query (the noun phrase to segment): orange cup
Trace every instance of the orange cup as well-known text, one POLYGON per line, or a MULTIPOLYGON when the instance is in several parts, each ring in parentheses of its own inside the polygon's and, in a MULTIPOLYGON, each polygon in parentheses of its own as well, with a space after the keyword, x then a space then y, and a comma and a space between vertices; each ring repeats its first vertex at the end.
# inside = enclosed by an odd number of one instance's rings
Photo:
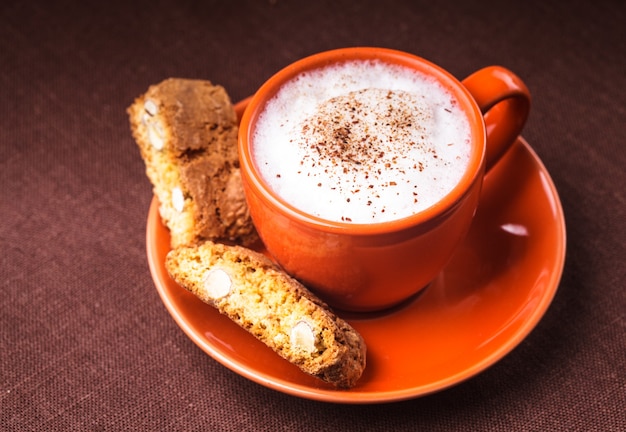
POLYGON ((302 282, 333 307, 350 311, 377 311, 396 305, 420 292, 441 272, 468 231, 477 207, 484 174, 506 151, 520 133, 527 118, 530 106, 530 94, 521 79, 505 68, 493 66, 479 70, 461 82, 437 65, 411 54, 383 48, 357 47, 327 51, 299 60, 280 71, 263 84, 251 99, 241 121, 239 135, 239 151, 243 184, 252 219, 268 251, 287 272, 302 282), (454 96, 469 121, 471 132, 471 146, 469 164, 460 180, 452 190, 433 205, 408 217, 380 223, 350 223, 327 220, 309 214, 287 203, 266 184, 253 158, 254 134, 256 123, 266 104, 284 84, 303 72, 347 60, 376 60, 406 67, 435 78, 454 96))

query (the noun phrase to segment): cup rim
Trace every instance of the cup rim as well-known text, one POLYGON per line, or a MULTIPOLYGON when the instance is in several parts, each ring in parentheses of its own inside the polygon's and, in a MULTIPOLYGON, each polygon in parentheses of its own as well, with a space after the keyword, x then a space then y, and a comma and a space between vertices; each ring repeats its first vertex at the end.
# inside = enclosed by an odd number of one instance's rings
POLYGON ((484 174, 486 146, 486 133, 483 115, 474 99, 462 83, 448 71, 430 61, 416 55, 389 48, 359 46, 322 51, 303 58, 288 65, 271 76, 252 96, 243 114, 239 128, 238 145, 241 174, 258 198, 284 215, 305 225, 328 232, 361 235, 383 234, 432 224, 444 217, 456 207, 471 190, 475 181, 484 174), (434 204, 418 212, 408 216, 383 222, 361 223, 334 221, 309 214, 291 205, 275 193, 266 183, 254 163, 251 150, 254 120, 259 116, 265 105, 278 91, 283 84, 301 72, 322 67, 339 62, 351 60, 382 60, 424 71, 435 77, 454 95, 466 114, 470 123, 472 145, 472 149, 466 171, 452 190, 434 204))

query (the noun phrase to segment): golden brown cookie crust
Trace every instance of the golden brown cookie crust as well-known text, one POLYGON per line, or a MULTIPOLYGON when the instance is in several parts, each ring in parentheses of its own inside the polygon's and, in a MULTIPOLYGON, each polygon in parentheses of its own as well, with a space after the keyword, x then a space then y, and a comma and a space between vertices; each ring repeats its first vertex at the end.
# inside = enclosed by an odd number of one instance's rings
POLYGON ((236 114, 228 95, 223 87, 214 85, 210 81, 170 78, 152 86, 128 108, 131 130, 146 165, 146 173, 153 185, 153 191, 159 200, 161 217, 170 230, 172 247, 189 244, 207 239, 249 244, 258 240, 246 205, 240 178, 237 144, 238 127, 236 114))

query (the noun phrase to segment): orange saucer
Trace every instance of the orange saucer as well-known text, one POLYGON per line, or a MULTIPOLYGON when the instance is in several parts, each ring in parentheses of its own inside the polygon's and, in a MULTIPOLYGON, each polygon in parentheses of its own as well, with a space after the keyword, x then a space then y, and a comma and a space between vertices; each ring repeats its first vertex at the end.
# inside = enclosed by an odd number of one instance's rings
MULTIPOLYGON (((444 389, 476 375, 499 360, 516 347, 531 331, 543 316, 555 295, 564 265, 566 240, 564 216, 557 192, 546 169, 525 140, 520 138, 485 179, 480 206, 468 236, 444 271, 423 293, 395 310, 375 315, 342 314, 360 333, 368 345, 367 367, 357 386, 349 390, 339 390, 301 372, 224 316, 172 281, 165 270, 164 259, 169 249, 169 232, 161 223, 156 198, 152 202, 147 219, 147 251, 150 270, 161 299, 176 322, 194 343, 216 360, 237 373, 267 387, 299 397, 330 402, 359 404, 397 401, 416 397, 444 389)), ((245 107, 245 101, 236 106, 239 112, 245 107)))

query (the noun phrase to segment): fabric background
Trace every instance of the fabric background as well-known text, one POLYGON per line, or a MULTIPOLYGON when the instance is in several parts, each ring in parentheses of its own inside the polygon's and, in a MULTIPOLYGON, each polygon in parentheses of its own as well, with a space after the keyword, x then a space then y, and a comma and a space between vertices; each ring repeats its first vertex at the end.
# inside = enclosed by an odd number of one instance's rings
POLYGON ((73 430, 369 431, 441 430, 446 431, 626 431, 626 264, 625 207, 626 7, 623 1, 389 1, 150 1, 8 1, 0 6, 0 430, 68 431, 73 430), (209 79, 224 86, 235 101, 252 94, 269 76, 292 61, 321 50, 354 45, 376 45, 408 51, 430 59, 461 78, 488 64, 507 65, 525 80, 533 95, 533 107, 524 135, 542 159, 557 186, 565 212, 568 238, 566 264, 558 293, 542 321, 522 344, 486 372, 443 392, 404 402, 365 406, 339 405, 303 400, 271 390, 236 375, 207 356, 189 340, 170 317, 155 291, 145 257, 145 223, 152 192, 130 133, 125 108, 150 85, 170 76, 209 79))

